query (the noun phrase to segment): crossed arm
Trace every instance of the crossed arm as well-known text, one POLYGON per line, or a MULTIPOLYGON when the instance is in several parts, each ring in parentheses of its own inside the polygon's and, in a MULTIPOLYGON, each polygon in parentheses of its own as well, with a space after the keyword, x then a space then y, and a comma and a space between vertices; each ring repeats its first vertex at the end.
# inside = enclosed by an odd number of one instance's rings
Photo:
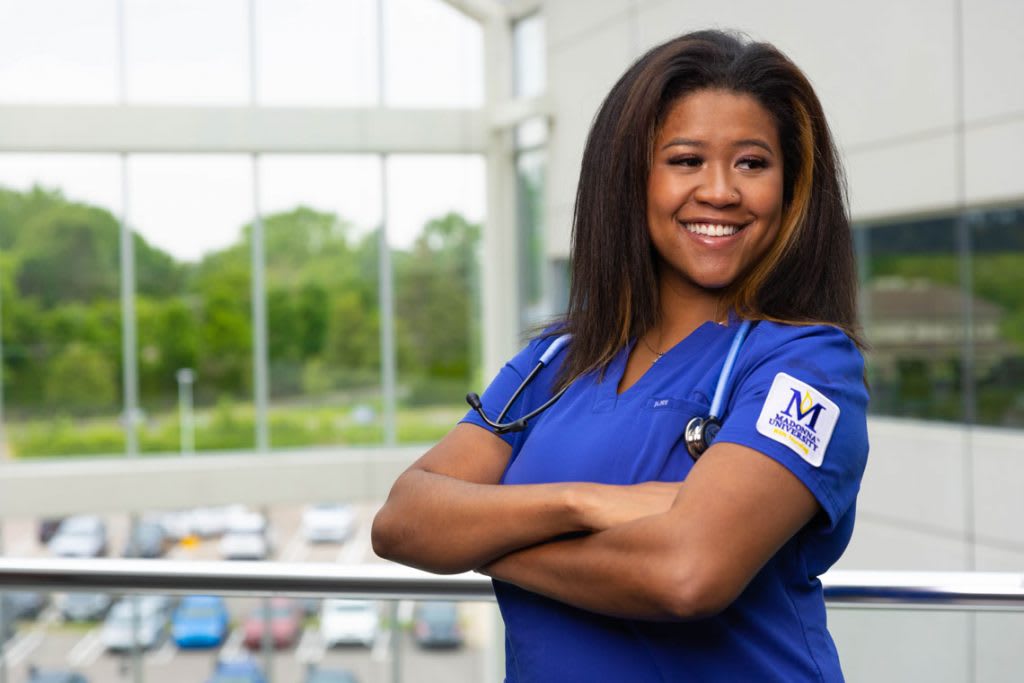
POLYGON ((442 574, 476 569, 491 576, 581 608, 617 616, 652 619, 690 619, 716 613, 731 603, 768 559, 820 509, 809 490, 780 464, 746 447, 726 443, 713 445, 694 467, 684 485, 655 483, 621 486, 580 483, 498 486, 512 449, 500 439, 475 425, 461 424, 399 477, 373 524, 373 548, 381 557, 442 574))

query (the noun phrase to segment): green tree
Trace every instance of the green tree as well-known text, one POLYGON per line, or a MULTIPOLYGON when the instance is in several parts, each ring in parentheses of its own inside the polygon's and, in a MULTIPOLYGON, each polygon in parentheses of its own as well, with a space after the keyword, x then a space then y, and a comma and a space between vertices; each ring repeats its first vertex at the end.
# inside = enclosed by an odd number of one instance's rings
POLYGON ((105 412, 114 407, 118 394, 115 371, 103 353, 83 343, 76 342, 69 345, 53 358, 48 368, 46 383, 46 397, 49 404, 56 408, 78 414, 105 412))

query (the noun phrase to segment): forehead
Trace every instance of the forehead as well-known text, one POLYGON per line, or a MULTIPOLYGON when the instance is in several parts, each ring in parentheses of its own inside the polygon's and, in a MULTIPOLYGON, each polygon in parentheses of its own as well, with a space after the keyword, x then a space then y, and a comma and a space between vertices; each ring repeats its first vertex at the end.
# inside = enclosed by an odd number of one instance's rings
POLYGON ((726 144, 736 140, 759 138, 777 149, 779 143, 777 126, 773 116, 758 100, 747 94, 724 90, 698 90, 676 99, 670 106, 656 136, 657 141, 663 144, 676 137, 700 141, 709 144, 721 143, 726 144))

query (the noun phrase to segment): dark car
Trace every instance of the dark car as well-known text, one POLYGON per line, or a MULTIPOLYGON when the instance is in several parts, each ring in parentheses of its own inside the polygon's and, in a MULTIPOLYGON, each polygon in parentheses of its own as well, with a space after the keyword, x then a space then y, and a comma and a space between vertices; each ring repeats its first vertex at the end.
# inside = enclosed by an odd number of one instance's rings
POLYGON ((447 601, 418 602, 414 607, 413 618, 413 635, 415 640, 420 647, 455 648, 460 647, 463 643, 463 634, 459 623, 456 603, 447 601))
POLYGON ((102 593, 84 593, 77 592, 67 594, 59 604, 60 611, 66 621, 77 622, 97 621, 104 618, 113 604, 113 598, 110 594, 102 593))
POLYGON ((166 533, 162 525, 151 521, 141 521, 134 526, 123 551, 123 557, 130 558, 154 558, 162 556, 165 551, 167 540, 166 533))
POLYGON ((303 683, 358 683, 358 680, 353 672, 347 669, 321 668, 311 664, 307 669, 303 683))
POLYGON ((12 617, 20 620, 35 619, 47 604, 49 596, 43 593, 34 591, 13 591, 7 593, 7 601, 4 608, 11 610, 12 617))

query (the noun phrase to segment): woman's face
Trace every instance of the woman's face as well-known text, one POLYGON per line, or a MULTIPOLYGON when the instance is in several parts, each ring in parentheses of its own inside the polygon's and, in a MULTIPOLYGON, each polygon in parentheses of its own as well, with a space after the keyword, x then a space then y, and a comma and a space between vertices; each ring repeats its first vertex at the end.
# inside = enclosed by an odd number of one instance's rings
POLYGON ((765 253, 779 232, 783 208, 783 160, 776 124, 767 110, 752 96, 723 90, 700 90, 681 97, 673 104, 655 139, 652 165, 648 181, 647 216, 650 235, 661 262, 660 275, 662 283, 683 294, 687 292, 718 296, 711 291, 730 285, 765 253))

